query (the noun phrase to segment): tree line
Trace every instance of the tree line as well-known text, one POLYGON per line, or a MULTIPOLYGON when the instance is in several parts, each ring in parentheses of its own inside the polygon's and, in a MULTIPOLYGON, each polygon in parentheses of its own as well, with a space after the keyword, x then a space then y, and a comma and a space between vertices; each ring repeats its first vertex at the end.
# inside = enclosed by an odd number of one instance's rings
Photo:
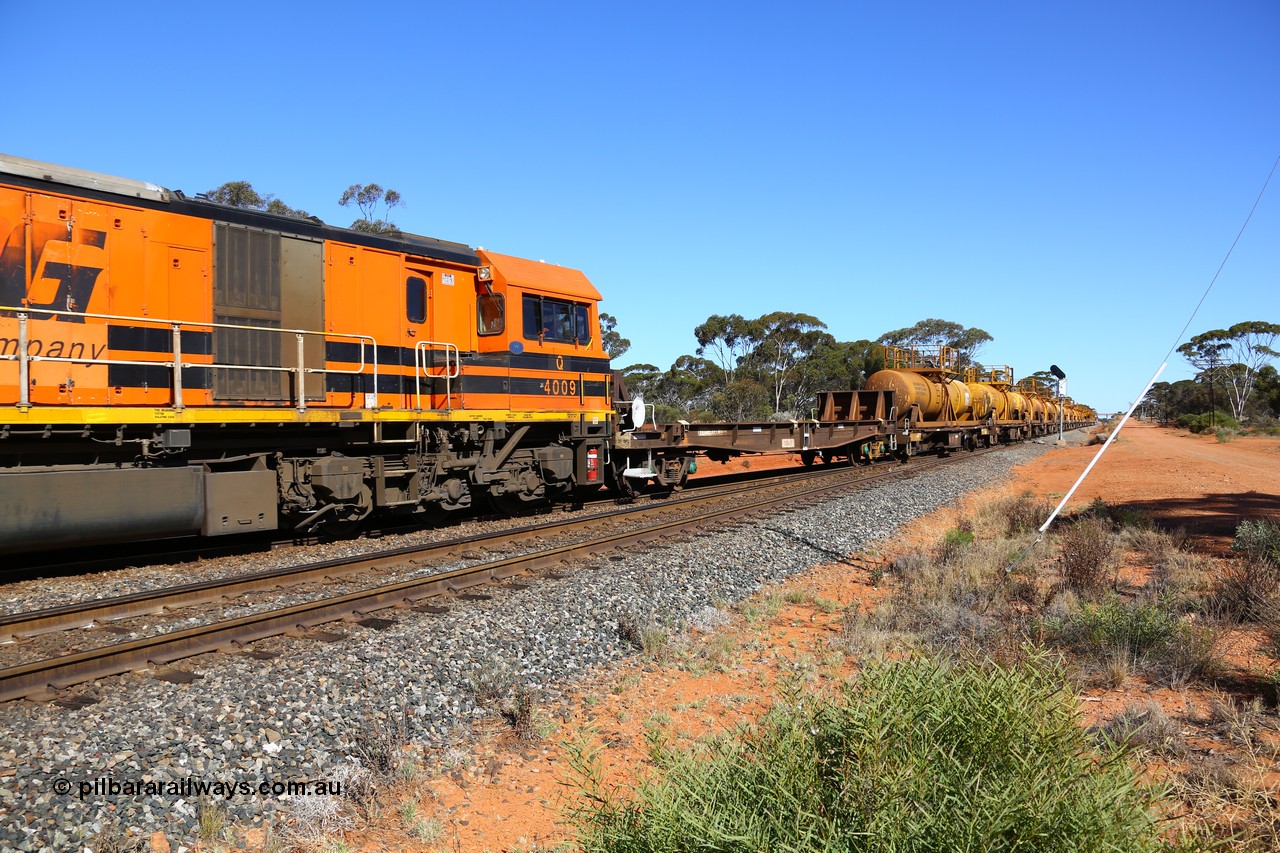
POLYGON ((1155 383, 1139 406, 1139 413, 1167 424, 1176 424, 1197 431, 1232 429, 1244 424, 1273 428, 1280 417, 1280 376, 1271 362, 1279 356, 1274 344, 1280 336, 1280 324, 1261 321, 1246 321, 1221 329, 1214 329, 1195 336, 1178 347, 1178 351, 1197 371, 1193 379, 1155 383))
MULTIPOLYGON (((385 189, 377 183, 364 184, 351 184, 339 198, 339 206, 354 207, 362 214, 347 227, 360 232, 400 236, 401 230, 388 218, 391 210, 404 205, 401 195, 394 189, 385 189)), ((302 219, 313 218, 307 211, 291 207, 273 195, 260 193, 247 181, 229 181, 203 194, 205 198, 224 205, 302 219)))
MULTIPOLYGON (((810 314, 776 311, 751 319, 738 314, 713 315, 693 329, 698 346, 693 353, 679 356, 667 370, 646 362, 620 368, 629 391, 656 405, 657 419, 752 421, 810 416, 816 393, 828 390, 861 388, 867 376, 879 369, 878 350, 883 344, 929 350, 945 344, 957 350, 962 367, 975 363, 979 350, 994 338, 983 330, 935 318, 884 333, 874 340, 838 341, 822 320, 810 314)), ((603 347, 615 361, 626 352, 631 343, 617 332, 617 318, 601 314, 603 347)))

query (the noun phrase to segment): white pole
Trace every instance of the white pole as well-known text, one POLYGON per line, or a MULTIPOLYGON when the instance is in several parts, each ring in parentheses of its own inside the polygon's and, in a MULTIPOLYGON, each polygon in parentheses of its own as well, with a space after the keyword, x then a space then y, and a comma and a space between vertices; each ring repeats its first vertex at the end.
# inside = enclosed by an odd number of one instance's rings
POLYGON ((1106 450, 1112 443, 1131 415, 1138 404, 1144 398, 1151 387, 1157 380, 1167 365, 1164 361, 1149 381, 1141 393, 1125 415, 1076 481, 1057 506, 1049 517, 1039 529, 1040 534, 1045 532, 1085 479, 1106 450))

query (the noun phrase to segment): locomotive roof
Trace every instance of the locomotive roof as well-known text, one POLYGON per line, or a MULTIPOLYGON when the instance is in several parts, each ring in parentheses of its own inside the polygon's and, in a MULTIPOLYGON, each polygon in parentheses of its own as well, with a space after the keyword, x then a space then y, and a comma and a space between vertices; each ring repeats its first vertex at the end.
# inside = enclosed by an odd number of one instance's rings
POLYGON ((504 255, 481 249, 481 257, 490 264, 495 274, 508 283, 527 289, 592 301, 602 300, 600 293, 581 271, 544 262, 504 255))
POLYGON ((189 198, 180 191, 171 190, 155 184, 56 165, 0 153, 0 175, 11 176, 11 183, 32 188, 66 192, 66 187, 75 187, 74 195, 119 203, 123 196, 133 205, 181 214, 275 230, 301 236, 345 242, 473 266, 480 264, 479 256, 466 244, 402 232, 394 236, 355 231, 330 225, 315 217, 303 219, 226 205, 202 198, 189 198))

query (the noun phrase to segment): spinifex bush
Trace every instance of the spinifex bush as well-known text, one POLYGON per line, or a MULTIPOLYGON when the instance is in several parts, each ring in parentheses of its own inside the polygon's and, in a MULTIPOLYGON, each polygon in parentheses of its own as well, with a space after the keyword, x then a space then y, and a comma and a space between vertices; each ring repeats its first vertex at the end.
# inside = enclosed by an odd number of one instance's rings
POLYGON ((954 528, 946 532, 934 552, 933 559, 938 563, 944 564, 956 562, 963 553, 966 547, 972 545, 975 539, 972 530, 963 528, 954 528))
POLYGON ((1037 529, 1051 513, 1054 506, 1052 502, 1036 497, 1029 491, 1017 496, 1003 498, 987 506, 981 513, 982 520, 990 525, 996 532, 1009 537, 1014 537, 1037 529))
POLYGON ((1238 526, 1231 548, 1242 555, 1234 561, 1220 574, 1208 604, 1210 609, 1221 615, 1246 621, 1273 622, 1280 607, 1280 525, 1268 520, 1243 520, 1238 526))
POLYGON ((656 747, 657 774, 629 798, 603 788, 598 760, 584 752, 577 756, 585 790, 574 815, 584 849, 591 851, 898 851, 902 850, 1135 851, 1160 849, 1153 806, 1157 794, 1140 783, 1124 747, 1095 743, 1081 727, 1071 698, 1061 687, 1063 675, 1038 658, 1006 669, 988 665, 952 665, 931 659, 873 662, 836 699, 807 702, 771 714, 758 726, 689 752, 656 747))
POLYGON ((1246 621, 1265 622, 1273 618, 1280 603, 1280 563, 1246 557, 1230 561, 1219 577, 1209 601, 1209 609, 1219 615, 1246 621))

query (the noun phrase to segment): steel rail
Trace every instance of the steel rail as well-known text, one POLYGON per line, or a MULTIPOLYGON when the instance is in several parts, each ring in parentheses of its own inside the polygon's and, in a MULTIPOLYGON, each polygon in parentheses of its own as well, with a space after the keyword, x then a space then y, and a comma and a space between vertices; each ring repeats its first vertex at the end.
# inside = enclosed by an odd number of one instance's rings
MULTIPOLYGON (((176 660, 213 651, 234 651, 253 641, 344 619, 359 618, 386 608, 412 606, 422 599, 567 563, 574 558, 660 540, 733 517, 750 517, 786 504, 807 504, 847 487, 849 479, 867 482, 898 476, 912 476, 935 466, 928 465, 894 469, 871 477, 841 478, 800 495, 786 494, 586 541, 427 576, 224 621, 0 669, 0 702, 27 697, 42 698, 74 684, 169 663, 176 660)), ((617 517, 600 515, 597 520, 617 517)))
MULTIPOLYGON (((787 480, 799 482, 806 478, 831 473, 832 469, 826 466, 815 469, 801 468, 798 464, 788 468, 789 474, 770 476, 770 471, 747 471, 713 475, 692 480, 685 485, 682 494, 686 497, 711 493, 715 489, 730 491, 787 480)), ((60 577, 106 569, 113 570, 136 564, 137 556, 126 558, 118 555, 81 560, 26 563, 16 568, 0 568, 0 584, 45 576, 41 572, 56 572, 60 577)), ((217 558, 254 552, 252 544, 231 536, 232 541, 226 542, 216 539, 193 543, 190 538, 173 541, 176 546, 167 551, 149 550, 143 554, 148 565, 156 565, 163 561, 174 563, 217 558)), ((270 542, 271 547, 289 546, 304 547, 324 541, 312 535, 268 540, 266 531, 258 539, 259 544, 270 542)), ((368 541, 384 535, 420 530, 419 526, 396 522, 395 518, 387 518, 376 532, 377 536, 359 537, 368 541)), ((584 499, 584 506, 596 506, 617 501, 617 496, 602 492, 584 499)), ((670 492, 655 493, 638 496, 675 505, 686 498, 669 499, 670 492)), ((494 516, 483 514, 469 514, 455 519, 460 522, 492 520, 494 516)), ((0 644, 6 639, 5 616, 0 616, 0 644)), ((148 550, 162 543, 161 539, 136 544, 148 550)), ((241 534, 252 537, 258 534, 241 534)), ((875 464, 891 464, 887 461, 875 464)))
POLYGON ((248 575, 202 581, 15 614, 0 615, 0 644, 52 632, 91 627, 103 623, 156 614, 219 600, 228 600, 252 592, 279 589, 306 583, 332 580, 353 574, 403 564, 411 560, 442 557, 456 551, 498 542, 504 544, 568 532, 612 519, 664 512, 694 502, 749 492, 765 488, 802 484, 805 480, 848 476, 850 468, 800 473, 755 480, 745 485, 737 484, 718 490, 710 489, 672 500, 626 508, 607 514, 529 525, 517 528, 460 537, 443 542, 405 546, 362 555, 269 570, 248 575))

